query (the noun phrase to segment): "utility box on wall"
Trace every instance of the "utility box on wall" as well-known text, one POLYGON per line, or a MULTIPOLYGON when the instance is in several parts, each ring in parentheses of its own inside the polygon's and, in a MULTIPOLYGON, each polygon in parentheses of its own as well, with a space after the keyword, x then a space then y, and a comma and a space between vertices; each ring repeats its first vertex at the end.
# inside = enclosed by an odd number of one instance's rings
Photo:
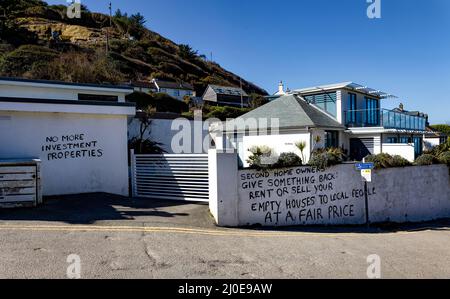
POLYGON ((41 165, 41 161, 38 159, 12 159, 10 160, 0 160, 0 208, 31 207, 35 207, 42 203, 41 165))

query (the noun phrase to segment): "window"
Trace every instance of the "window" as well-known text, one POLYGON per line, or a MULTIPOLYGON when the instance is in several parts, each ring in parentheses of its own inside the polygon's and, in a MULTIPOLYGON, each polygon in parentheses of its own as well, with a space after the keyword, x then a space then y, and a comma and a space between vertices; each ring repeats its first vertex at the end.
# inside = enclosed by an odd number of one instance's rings
POLYGON ((407 144, 412 143, 411 140, 411 138, 409 137, 400 137, 400 143, 403 144, 407 144))
POLYGON ((357 98, 356 94, 349 93, 349 96, 347 108, 347 124, 353 124, 357 123, 357 98))
POLYGON ((395 144, 398 143, 398 138, 396 137, 388 137, 387 139, 387 143, 391 144, 395 144))
POLYGON ((326 138, 326 144, 325 144, 327 148, 333 147, 335 148, 339 147, 339 136, 337 131, 327 131, 325 132, 326 138))
POLYGON ((337 97, 337 93, 335 92, 331 93, 318 94, 316 95, 305 96, 305 100, 310 103, 315 105, 317 107, 335 117, 337 116, 337 103, 336 105, 337 97))
POLYGON ((415 149, 415 154, 416 158, 421 155, 422 155, 423 151, 423 138, 421 137, 414 137, 413 140, 414 145, 415 149))
POLYGON ((118 96, 104 95, 86 94, 78 94, 78 100, 81 101, 92 101, 111 102, 118 102, 118 96))
POLYGON ((368 97, 365 98, 366 102, 366 124, 369 125, 379 125, 379 101, 375 99, 367 98, 368 97))

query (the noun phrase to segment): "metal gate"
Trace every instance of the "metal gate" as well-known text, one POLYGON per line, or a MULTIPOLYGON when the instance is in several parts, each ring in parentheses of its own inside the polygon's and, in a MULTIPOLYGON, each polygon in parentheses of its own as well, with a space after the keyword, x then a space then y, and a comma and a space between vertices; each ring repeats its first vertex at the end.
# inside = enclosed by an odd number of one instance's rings
POLYGON ((177 154, 155 155, 135 155, 132 151, 131 156, 132 197, 141 197, 159 199, 196 201, 209 202, 208 158, 208 154, 177 154))

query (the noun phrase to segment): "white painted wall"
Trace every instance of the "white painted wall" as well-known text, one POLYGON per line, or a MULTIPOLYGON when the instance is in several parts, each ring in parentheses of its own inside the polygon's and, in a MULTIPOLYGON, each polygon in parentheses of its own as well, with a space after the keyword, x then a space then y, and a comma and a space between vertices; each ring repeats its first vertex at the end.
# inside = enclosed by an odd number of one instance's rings
POLYGON ((430 166, 419 166, 378 170, 374 172, 372 185, 377 191, 377 196, 373 197, 369 202, 370 220, 373 222, 394 222, 398 223, 409 222, 418 222, 435 220, 450 217, 450 185, 449 168, 445 165, 434 165, 430 166))
POLYGON ((33 157, 42 159, 42 176, 43 192, 44 196, 98 192, 103 192, 124 195, 128 195, 128 169, 127 146, 127 115, 104 115, 60 113, 9 112, 0 110, 0 158, 24 158, 33 157), (55 148, 48 151, 42 147, 61 144, 81 143, 96 141, 89 148, 72 150, 61 148, 55 148), (68 141, 61 141, 62 136, 83 134, 83 141, 72 142, 68 141), (95 157, 76 155, 81 150, 94 151, 95 157), (50 157, 51 153, 68 156, 61 159, 50 157), (46 139, 48 137, 58 138, 58 142, 51 142, 46 139))
POLYGON ((285 153, 291 152, 296 153, 299 157, 303 157, 301 153, 295 145, 297 142, 304 141, 306 142, 307 146, 304 152, 305 161, 309 161, 310 157, 311 148, 311 144, 310 133, 306 132, 299 132, 295 133, 280 133, 280 135, 273 135, 251 136, 243 136, 243 142, 242 147, 244 155, 242 159, 246 168, 250 165, 246 162, 252 154, 248 150, 253 146, 267 146, 273 149, 275 155, 279 156, 280 154, 285 153))
MULTIPOLYGON (((310 167, 304 167, 264 171, 248 170, 238 171, 224 167, 217 171, 219 174, 216 179, 211 181, 211 190, 215 190, 210 202, 220 226, 242 226, 259 224, 265 226, 365 224, 366 220, 364 186, 361 176, 353 164, 343 164, 321 171, 317 171, 310 167), (220 179, 237 178, 236 187, 230 180, 220 186, 220 179), (227 203, 222 207, 215 201, 227 203), (230 209, 235 210, 237 205, 237 213, 230 213, 230 209), (291 206, 293 202, 299 203, 296 207, 291 206), (222 213, 227 216, 221 218, 222 213), (221 187, 218 190, 215 184, 221 187), (237 189, 238 196, 235 195, 237 189)), ((385 169, 373 171, 372 183, 368 183, 369 219, 371 223, 390 222, 413 222, 428 221, 450 217, 450 179, 449 168, 445 165, 385 169)), ((232 158, 229 153, 226 164, 233 164, 237 157, 232 158)), ((215 159, 210 163, 217 163, 215 159)))
POLYGON ((435 147, 440 145, 440 138, 430 138, 424 137, 423 141, 424 143, 424 150, 431 150, 435 147))
POLYGON ((119 102, 125 102, 125 96, 128 94, 133 92, 133 88, 129 90, 123 89, 105 88, 99 87, 79 86, 55 84, 42 84, 31 82, 24 82, 4 81, 0 80, 0 94, 2 97, 25 98, 45 99, 66 100, 78 100, 78 94, 107 95, 118 96, 119 102))
POLYGON ((311 167, 303 167, 292 169, 283 169, 260 172, 252 170, 240 171, 238 175, 239 208, 238 219, 241 226, 258 224, 264 226, 320 225, 343 224, 365 224, 365 213, 364 196, 360 196, 364 187, 359 174, 355 169, 353 164, 330 168, 323 172, 311 167), (265 177, 257 177, 261 175, 265 177))
POLYGON ((411 162, 415 162, 415 151, 414 144, 392 144, 386 143, 382 145, 383 153, 386 153, 393 156, 394 155, 398 155, 406 159, 411 162))
MULTIPOLYGON (((176 136, 183 130, 178 125, 180 124, 184 129, 186 134, 186 138, 183 138, 181 142, 186 144, 190 151, 185 154, 197 153, 200 154, 207 154, 209 148, 206 144, 210 145, 209 130, 209 124, 202 121, 192 121, 185 119, 182 121, 162 119, 153 119, 150 129, 150 134, 146 134, 144 138, 149 138, 152 140, 163 144, 162 148, 169 154, 174 154, 172 146, 172 142, 176 136), (204 141, 206 145, 202 146, 204 141)), ((139 136, 139 131, 140 123, 138 119, 134 119, 128 123, 128 136, 129 140, 139 136)), ((178 136, 176 140, 179 140, 178 136)))

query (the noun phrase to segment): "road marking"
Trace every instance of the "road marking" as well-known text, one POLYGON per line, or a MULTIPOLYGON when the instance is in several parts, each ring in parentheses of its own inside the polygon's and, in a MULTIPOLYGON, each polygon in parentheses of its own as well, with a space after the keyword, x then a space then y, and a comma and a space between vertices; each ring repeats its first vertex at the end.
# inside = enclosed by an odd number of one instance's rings
MULTIPOLYGON (((31 225, 0 225, 0 231, 37 231, 60 232, 125 232, 148 233, 169 233, 220 236, 249 237, 334 237, 353 237, 375 235, 372 233, 321 233, 299 232, 265 232, 219 229, 215 230, 211 229, 200 229, 176 227, 149 227, 127 226, 113 226, 79 225, 39 225, 35 226, 31 225)), ((417 233, 420 231, 406 231, 404 232, 395 232, 379 233, 383 235, 401 235, 417 233)))

